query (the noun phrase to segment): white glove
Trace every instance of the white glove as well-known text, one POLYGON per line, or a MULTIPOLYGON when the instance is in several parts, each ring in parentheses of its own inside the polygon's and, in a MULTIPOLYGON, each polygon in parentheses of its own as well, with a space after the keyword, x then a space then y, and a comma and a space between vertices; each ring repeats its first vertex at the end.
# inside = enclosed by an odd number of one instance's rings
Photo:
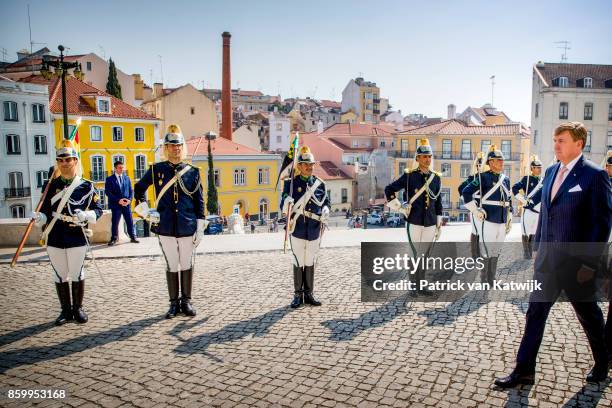
POLYGON ((399 212, 403 214, 407 219, 411 211, 411 205, 408 203, 403 203, 398 211, 399 212))
POLYGON ((160 214, 157 210, 153 209, 150 209, 148 212, 147 217, 150 223, 157 224, 160 222, 160 214))
POLYGON ((325 206, 322 209, 320 220, 321 222, 325 224, 328 222, 330 214, 330 211, 329 207, 325 206))
POLYGON ((35 222, 35 225, 40 226, 46 224, 47 220, 47 218, 45 214, 41 212, 35 212, 35 211, 31 213, 31 220, 32 218, 35 222))
POLYGON ((283 203, 282 213, 284 214, 288 214, 289 208, 289 206, 293 204, 294 203, 294 199, 292 197, 288 196, 289 197, 286 197, 283 203))
POLYGON ((206 227, 206 221, 203 219, 197 219, 197 227, 196 232, 193 237, 193 240, 194 248, 197 248, 203 237, 204 231, 206 227))
POLYGON ((88 223, 95 224, 97 220, 95 211, 91 210, 85 211, 78 209, 76 210, 75 211, 75 215, 78 222, 83 224, 88 223))
POLYGON ((396 212, 400 211, 402 204, 397 197, 387 203, 387 206, 392 210, 396 212))
POLYGON ((465 204, 465 207, 472 213, 474 217, 481 221, 485 220, 487 216, 487 214, 485 210, 477 207, 476 202, 473 200, 468 203, 465 204))
POLYGON ((528 203, 527 199, 521 194, 518 194, 515 196, 518 202, 521 203, 522 206, 526 206, 528 203))

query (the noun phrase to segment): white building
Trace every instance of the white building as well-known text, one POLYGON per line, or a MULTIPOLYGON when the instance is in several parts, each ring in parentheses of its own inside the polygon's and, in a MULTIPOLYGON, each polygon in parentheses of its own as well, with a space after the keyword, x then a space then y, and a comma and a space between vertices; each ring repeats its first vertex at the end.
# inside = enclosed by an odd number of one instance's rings
POLYGON ((588 130, 587 143, 584 150, 585 156, 599 164, 603 159, 607 150, 612 149, 612 65, 579 64, 559 63, 544 63, 540 62, 533 66, 532 95, 532 108, 531 113, 532 135, 530 149, 532 154, 537 154, 546 166, 554 159, 552 140, 554 130, 560 123, 570 121, 578 121, 584 123, 588 130))
POLYGON ((288 151, 290 142, 289 138, 290 138, 291 129, 290 118, 287 117, 277 112, 271 112, 269 116, 269 151, 288 151))
POLYGON ((54 164, 55 154, 55 145, 51 123, 51 115, 49 109, 49 95, 47 86, 27 83, 19 83, 0 77, 0 104, 2 108, 2 117, 0 123, 0 136, 2 140, 0 167, 0 218, 26 218, 37 205, 40 198, 42 185, 48 179, 50 167, 54 164))

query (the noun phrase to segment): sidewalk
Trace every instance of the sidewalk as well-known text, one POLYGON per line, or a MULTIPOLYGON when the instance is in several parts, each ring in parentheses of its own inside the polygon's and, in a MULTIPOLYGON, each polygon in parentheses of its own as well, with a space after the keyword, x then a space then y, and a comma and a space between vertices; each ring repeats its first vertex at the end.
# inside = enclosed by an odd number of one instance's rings
MULTIPOLYGON (((198 248, 197 254, 226 253, 237 253, 261 251, 283 251, 284 231, 274 233, 262 233, 238 235, 223 235, 205 236, 198 248)), ((407 242, 406 228, 373 228, 371 229, 336 229, 326 230, 321 245, 324 248, 351 247, 359 247, 362 242, 407 242)), ((122 243, 109 248, 106 244, 93 246, 94 257, 98 259, 127 258, 155 256, 162 256, 156 236, 150 238, 139 238, 141 244, 122 243)), ((472 227, 464 222, 443 226, 440 241, 447 242, 462 242, 467 241, 472 227)), ((24 248, 18 262, 39 262, 48 260, 46 252, 43 248, 37 246, 24 248)), ((0 248, 0 263, 10 263, 16 248, 0 248)), ((520 225, 516 222, 506 240, 513 242, 520 242, 520 225)))

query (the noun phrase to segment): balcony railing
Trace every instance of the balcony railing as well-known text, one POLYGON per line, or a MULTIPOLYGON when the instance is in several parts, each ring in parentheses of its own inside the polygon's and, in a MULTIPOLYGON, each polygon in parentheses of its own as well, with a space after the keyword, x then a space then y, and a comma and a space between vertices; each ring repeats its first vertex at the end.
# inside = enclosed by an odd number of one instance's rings
POLYGON ((108 176, 108 171, 90 171, 90 179, 95 182, 104 182, 108 176))
MULTIPOLYGON (((434 151, 433 153, 434 159, 443 160, 474 160, 478 152, 444 151, 434 151)), ((414 151, 407 151, 395 150, 388 152, 389 157, 398 158, 412 158, 416 155, 414 151)), ((519 153, 504 153, 505 161, 519 161, 521 154, 519 153)))
POLYGON ((133 171, 133 177, 134 181, 139 180, 143 177, 146 172, 146 169, 137 169, 133 171))
POLYGON ((25 187, 21 188, 5 188, 4 190, 4 194, 6 199, 17 198, 26 198, 31 196, 31 188, 29 187, 25 187))

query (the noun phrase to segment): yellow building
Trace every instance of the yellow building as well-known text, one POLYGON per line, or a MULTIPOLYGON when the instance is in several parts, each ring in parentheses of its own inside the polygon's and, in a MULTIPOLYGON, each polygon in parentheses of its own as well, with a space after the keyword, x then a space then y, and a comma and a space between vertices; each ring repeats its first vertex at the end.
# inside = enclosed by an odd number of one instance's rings
MULTIPOLYGON (((104 189, 105 178, 113 173, 114 161, 122 161, 133 184, 144 174, 150 164, 155 161, 155 148, 160 139, 160 120, 104 92, 73 77, 67 77, 67 94, 68 120, 71 132, 78 119, 82 119, 78 128, 78 140, 80 148, 83 177, 93 181, 101 196, 103 204, 107 205, 104 189)), ((64 138, 61 81, 54 79, 49 82, 50 90, 50 109, 53 115, 53 123, 56 145, 64 138)))
MULTIPOLYGON (((226 216, 231 215, 236 207, 241 215, 249 214, 250 220, 269 220, 278 216, 280 191, 282 187, 275 191, 275 185, 282 156, 276 154, 264 153, 218 136, 216 139, 210 142, 213 160, 214 178, 218 193, 219 215, 226 216)), ((204 137, 198 137, 187 142, 188 150, 188 158, 192 164, 200 169, 204 189, 205 201, 208 188, 208 140, 204 137)))
POLYGON ((348 111, 343 113, 342 112, 340 119, 340 123, 349 123, 354 124, 358 122, 358 116, 351 110, 348 111))
POLYGON ((341 107, 343 112, 347 112, 352 109, 357 116, 357 122, 364 122, 378 124, 380 121, 381 109, 380 89, 374 82, 366 81, 361 77, 350 80, 342 92, 342 98, 341 107))
POLYGON ((468 221, 468 210, 464 208, 458 189, 459 185, 471 174, 474 159, 479 151, 487 153, 491 145, 496 145, 505 155, 504 172, 510 179, 511 184, 518 182, 525 174, 529 153, 525 150, 529 146, 525 142, 528 138, 529 134, 527 129, 519 123, 514 123, 502 125, 468 125, 462 121, 454 119, 398 133, 396 137, 395 150, 388 153, 393 158, 394 178, 400 177, 405 168, 413 165, 416 147, 420 139, 427 138, 432 146, 434 169, 441 173, 442 187, 441 196, 444 214, 452 220, 463 221, 468 221))

